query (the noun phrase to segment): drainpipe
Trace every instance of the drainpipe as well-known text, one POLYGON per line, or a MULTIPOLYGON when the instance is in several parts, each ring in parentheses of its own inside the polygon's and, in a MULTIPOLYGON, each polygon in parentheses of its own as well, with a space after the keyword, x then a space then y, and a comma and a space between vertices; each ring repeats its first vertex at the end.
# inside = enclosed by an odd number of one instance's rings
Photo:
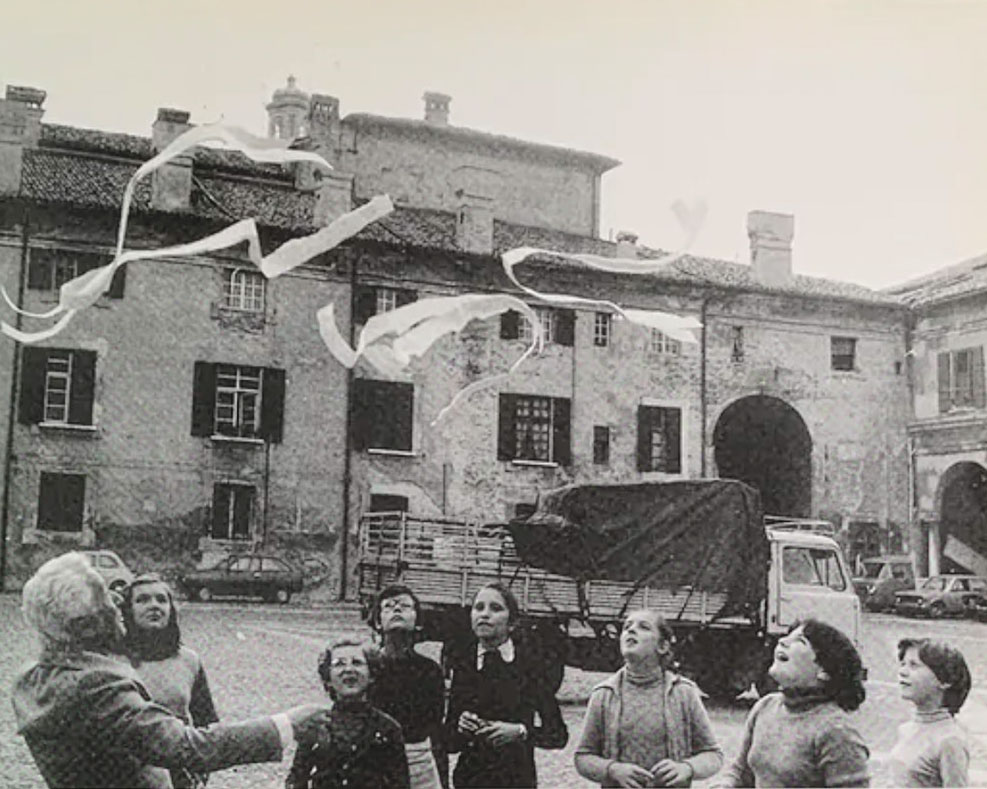
MULTIPOLYGON (((20 343, 15 341, 13 348, 9 405, 7 423, 7 432, 4 453, 4 487, 2 501, 0 508, 0 592, 6 591, 7 565, 7 544, 10 501, 10 490, 12 474, 13 438, 15 423, 14 415, 17 401, 20 361, 20 343)), ((27 273, 30 227, 29 210, 24 206, 21 225, 21 253, 19 271, 17 304, 23 308, 25 288, 27 273)), ((18 312, 15 316, 15 327, 19 330, 22 326, 22 315, 18 312)))
POLYGON ((707 475, 707 462, 706 443, 707 421, 707 330, 708 308, 710 297, 705 295, 701 301, 700 320, 702 325, 700 343, 701 348, 700 367, 700 434, 701 438, 700 451, 701 466, 700 475, 704 479, 707 475))
MULTIPOLYGON (((344 602, 347 598, 348 574, 348 550, 352 464, 352 404, 354 377, 353 368, 346 368, 346 408, 344 448, 342 527, 340 554, 341 578, 339 600, 344 602)), ((357 274, 359 254, 354 249, 350 269, 350 283, 349 342, 351 347, 355 347, 355 322, 356 296, 358 273, 357 274)))

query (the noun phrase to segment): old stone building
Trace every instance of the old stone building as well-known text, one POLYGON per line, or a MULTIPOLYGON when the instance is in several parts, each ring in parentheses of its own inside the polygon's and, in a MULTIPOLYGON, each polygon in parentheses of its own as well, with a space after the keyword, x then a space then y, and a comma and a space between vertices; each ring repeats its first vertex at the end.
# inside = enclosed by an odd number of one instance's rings
MULTIPOLYGON (((340 114, 337 98, 303 93, 292 82, 268 103, 269 133, 324 154, 336 170, 320 180, 304 165, 290 170, 254 164, 239 154, 205 148, 164 168, 139 186, 127 248, 158 247, 196 238, 240 218, 257 217, 267 247, 315 228, 380 192, 390 192, 399 208, 336 250, 277 280, 265 281, 240 252, 131 264, 99 304, 75 317, 62 333, 33 347, 0 342, 0 408, 4 412, 3 517, 6 583, 15 586, 44 556, 80 541, 118 549, 137 568, 186 566, 211 553, 257 541, 305 560, 330 594, 349 573, 359 514, 381 508, 499 521, 533 505, 540 490, 572 481, 736 477, 758 485, 769 513, 826 517, 839 525, 851 553, 908 547, 907 348, 909 313, 897 297, 793 272, 793 217, 757 211, 748 216, 752 261, 747 265, 688 256, 654 276, 606 275, 547 256, 521 265, 517 274, 533 287, 696 316, 705 327, 691 345, 624 321, 605 308, 537 308, 549 341, 540 355, 466 399, 433 426, 439 412, 465 384, 504 373, 530 342, 531 329, 516 313, 478 322, 440 341, 395 381, 362 362, 348 372, 329 355, 316 330, 315 311, 332 300, 344 336, 355 338, 369 316, 424 296, 474 292, 516 292, 502 270, 499 253, 519 245, 611 256, 656 257, 627 233, 614 243, 599 238, 600 176, 618 163, 609 158, 451 126, 448 96, 427 93, 424 121, 340 114)), ((0 282, 14 301, 33 313, 53 306, 59 284, 111 255, 123 186, 137 167, 189 125, 188 113, 162 109, 147 138, 42 123, 44 93, 9 87, 0 111, 0 282)), ((7 318, 23 328, 41 327, 33 318, 7 318)))

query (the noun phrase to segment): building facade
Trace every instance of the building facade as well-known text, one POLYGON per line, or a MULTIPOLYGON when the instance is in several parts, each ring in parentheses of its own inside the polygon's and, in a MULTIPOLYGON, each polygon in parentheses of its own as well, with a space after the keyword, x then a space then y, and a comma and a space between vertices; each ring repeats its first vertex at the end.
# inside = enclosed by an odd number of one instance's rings
MULTIPOLYGON (((3 524, 5 584, 15 587, 46 557, 78 542, 116 549, 137 569, 175 569, 245 545, 260 544, 303 562, 328 597, 344 592, 353 563, 358 518, 364 511, 385 509, 499 521, 531 508, 541 490, 572 482, 735 477, 757 485, 768 513, 826 518, 836 523, 851 555, 909 548, 909 393, 905 363, 911 314, 897 296, 793 273, 793 218, 756 210, 747 217, 752 256, 749 266, 688 256, 655 276, 606 275, 546 257, 519 266, 518 276, 538 290, 604 298, 623 306, 693 315, 704 325, 693 345, 622 320, 607 308, 550 309, 532 300, 549 341, 539 355, 464 400, 434 425, 438 412, 467 384, 504 373, 530 342, 532 328, 515 313, 472 324, 440 341, 396 380, 361 362, 350 372, 330 357, 317 332, 315 311, 333 301, 343 336, 355 339, 369 316, 426 296, 479 292, 517 292, 502 270, 499 253, 518 246, 641 258, 658 256, 628 235, 606 242, 598 234, 601 175, 618 163, 608 158, 450 126, 448 97, 428 93, 424 121, 355 114, 340 118, 338 99, 287 86, 268 103, 269 132, 326 155, 336 170, 318 182, 309 169, 259 166, 234 153, 203 148, 153 174, 138 189, 126 248, 158 247, 198 238, 236 219, 256 216, 267 247, 312 230, 380 192, 391 193, 399 208, 337 249, 278 279, 266 282, 237 249, 218 255, 130 264, 109 293, 52 339, 30 346, 0 342, 0 407, 4 414, 3 524)), ((110 258, 124 184, 138 166, 188 127, 188 113, 161 109, 148 139, 42 123, 44 93, 9 87, 0 111, 0 283, 23 309, 41 313, 55 304, 60 283, 110 258)), ((17 317, 20 328, 34 329, 33 318, 17 317)))

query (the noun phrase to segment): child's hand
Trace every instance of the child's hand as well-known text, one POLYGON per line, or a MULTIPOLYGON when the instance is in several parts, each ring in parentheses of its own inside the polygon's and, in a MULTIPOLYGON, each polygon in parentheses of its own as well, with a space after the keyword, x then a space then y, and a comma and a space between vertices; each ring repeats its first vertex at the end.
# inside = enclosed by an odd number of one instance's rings
POLYGON ((619 762, 612 762, 607 769, 607 777, 617 782, 618 786, 639 789, 649 786, 654 777, 651 773, 635 764, 619 762))
POLYGON ((524 737, 524 729, 521 724, 498 721, 489 722, 476 732, 477 737, 485 739, 487 743, 497 748, 502 747, 510 743, 521 741, 524 737))
POLYGON ((487 725, 486 721, 470 711, 464 711, 461 715, 458 722, 458 730, 462 733, 469 735, 475 735, 482 728, 487 725))
POLYGON ((690 764, 682 762, 676 762, 669 759, 663 759, 652 767, 652 773, 660 786, 686 786, 690 783, 693 776, 693 770, 690 764))

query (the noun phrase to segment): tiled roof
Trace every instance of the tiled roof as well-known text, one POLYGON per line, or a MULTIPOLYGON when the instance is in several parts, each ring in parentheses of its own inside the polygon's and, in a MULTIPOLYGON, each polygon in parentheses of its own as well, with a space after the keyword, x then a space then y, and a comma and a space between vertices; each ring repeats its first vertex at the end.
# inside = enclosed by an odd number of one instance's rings
POLYGON ((987 290, 987 253, 939 270, 931 274, 902 283, 884 291, 913 306, 923 306, 987 290))
POLYGON ((619 160, 598 154, 557 146, 527 141, 504 135, 498 135, 463 127, 434 124, 419 120, 381 116, 364 113, 347 114, 341 124, 364 129, 386 129, 416 137, 431 137, 464 144, 474 149, 481 148, 495 153, 508 152, 515 157, 519 155, 537 159, 573 163, 601 174, 619 165, 619 160))
MULTIPOLYGON (((118 211, 124 190, 138 163, 151 155, 149 142, 144 138, 45 125, 42 147, 25 150, 21 196, 39 202, 118 211)), ((192 198, 187 214, 222 221, 254 217, 260 224, 302 232, 311 230, 315 195, 298 191, 280 168, 258 168, 243 157, 226 151, 203 151, 194 159, 192 198), (252 178, 242 177, 248 169, 252 178)), ((855 284, 797 275, 787 285, 772 289, 756 281, 747 265, 687 255, 670 266, 668 270, 652 275, 656 280, 761 292, 775 292, 893 306, 903 304, 902 293, 874 291, 855 284)), ((400 206, 388 216, 362 230, 357 239, 456 253, 456 216, 452 212, 400 206)), ((494 222, 494 253, 515 247, 528 246, 606 256, 616 256, 616 243, 560 231, 501 222, 494 222)), ((145 178, 136 186, 134 210, 150 211, 151 178, 145 178)), ((662 252, 641 247, 641 257, 658 257, 662 252)))

